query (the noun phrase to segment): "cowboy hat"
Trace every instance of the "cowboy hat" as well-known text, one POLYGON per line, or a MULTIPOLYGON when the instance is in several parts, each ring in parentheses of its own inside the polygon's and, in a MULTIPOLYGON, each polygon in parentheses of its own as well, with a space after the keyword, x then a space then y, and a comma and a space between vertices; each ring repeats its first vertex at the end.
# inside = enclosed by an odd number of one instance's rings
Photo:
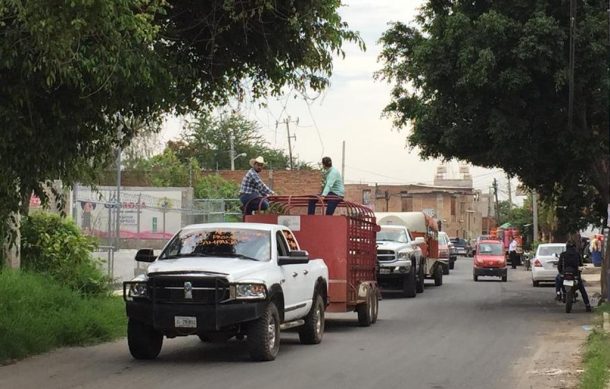
POLYGON ((254 164, 257 163, 263 165, 265 165, 266 164, 263 157, 261 156, 256 157, 258 158, 250 159, 249 163, 251 167, 254 167, 254 164))

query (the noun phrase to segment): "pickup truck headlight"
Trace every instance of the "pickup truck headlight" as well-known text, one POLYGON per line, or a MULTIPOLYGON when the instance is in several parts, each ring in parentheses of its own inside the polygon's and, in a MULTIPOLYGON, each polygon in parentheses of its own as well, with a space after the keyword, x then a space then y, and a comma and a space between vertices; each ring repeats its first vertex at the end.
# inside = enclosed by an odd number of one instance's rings
POLYGON ((404 260, 408 259, 408 252, 399 252, 397 256, 397 259, 400 260, 404 260))
POLYGON ((240 300, 253 300, 266 299, 267 293, 265 284, 245 283, 243 284, 237 284, 231 285, 230 290, 231 297, 240 300))
POLYGON ((130 298, 147 298, 148 296, 148 287, 146 282, 134 282, 129 284, 128 294, 127 297, 130 298))

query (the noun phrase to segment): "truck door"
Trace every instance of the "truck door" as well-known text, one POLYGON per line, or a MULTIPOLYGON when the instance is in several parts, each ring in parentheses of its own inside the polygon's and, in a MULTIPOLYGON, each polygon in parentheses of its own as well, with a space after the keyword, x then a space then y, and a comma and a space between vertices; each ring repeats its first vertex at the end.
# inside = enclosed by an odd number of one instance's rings
MULTIPOLYGON (((307 302, 304 296, 304 290, 306 287, 307 264, 291 264, 280 266, 282 277, 285 281, 283 287, 285 308, 284 313, 285 317, 285 321, 289 321, 295 318, 301 317, 307 310, 307 302)), ((287 256, 290 250, 288 242, 285 237, 283 231, 278 231, 276 235, 277 247, 278 256, 287 256)), ((310 288, 311 292, 314 289, 310 288)))

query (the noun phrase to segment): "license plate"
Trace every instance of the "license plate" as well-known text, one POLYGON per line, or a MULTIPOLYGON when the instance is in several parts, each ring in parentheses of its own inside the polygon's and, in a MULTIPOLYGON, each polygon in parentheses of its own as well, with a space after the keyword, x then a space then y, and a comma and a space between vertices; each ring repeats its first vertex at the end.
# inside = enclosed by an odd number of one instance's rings
POLYGON ((570 287, 574 285, 574 281, 572 280, 564 280, 563 283, 564 286, 570 286, 570 287))
POLYGON ((389 274, 391 273, 391 269, 389 268, 380 268, 379 270, 380 274, 389 274))
POLYGON ((178 328, 197 328, 197 321, 196 317, 184 316, 175 316, 175 327, 178 328))

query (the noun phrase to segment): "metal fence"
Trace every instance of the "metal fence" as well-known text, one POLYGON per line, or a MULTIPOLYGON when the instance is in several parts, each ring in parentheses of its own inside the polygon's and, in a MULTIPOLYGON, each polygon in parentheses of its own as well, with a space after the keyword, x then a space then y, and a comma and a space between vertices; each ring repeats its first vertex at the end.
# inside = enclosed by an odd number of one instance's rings
POLYGON ((98 249, 94 256, 104 261, 107 274, 115 280, 127 279, 141 271, 133 261, 133 251, 139 248, 148 247, 159 249, 182 227, 191 224, 218 222, 233 222, 241 220, 240 200, 236 199, 197 199, 186 201, 166 196, 155 196, 148 193, 122 192, 120 207, 111 193, 101 194, 92 191, 88 192, 81 189, 73 198, 72 217, 83 233, 97 238, 99 243, 98 249), (117 255, 118 250, 124 251, 117 255), (96 193, 97 198, 91 194, 96 193))

